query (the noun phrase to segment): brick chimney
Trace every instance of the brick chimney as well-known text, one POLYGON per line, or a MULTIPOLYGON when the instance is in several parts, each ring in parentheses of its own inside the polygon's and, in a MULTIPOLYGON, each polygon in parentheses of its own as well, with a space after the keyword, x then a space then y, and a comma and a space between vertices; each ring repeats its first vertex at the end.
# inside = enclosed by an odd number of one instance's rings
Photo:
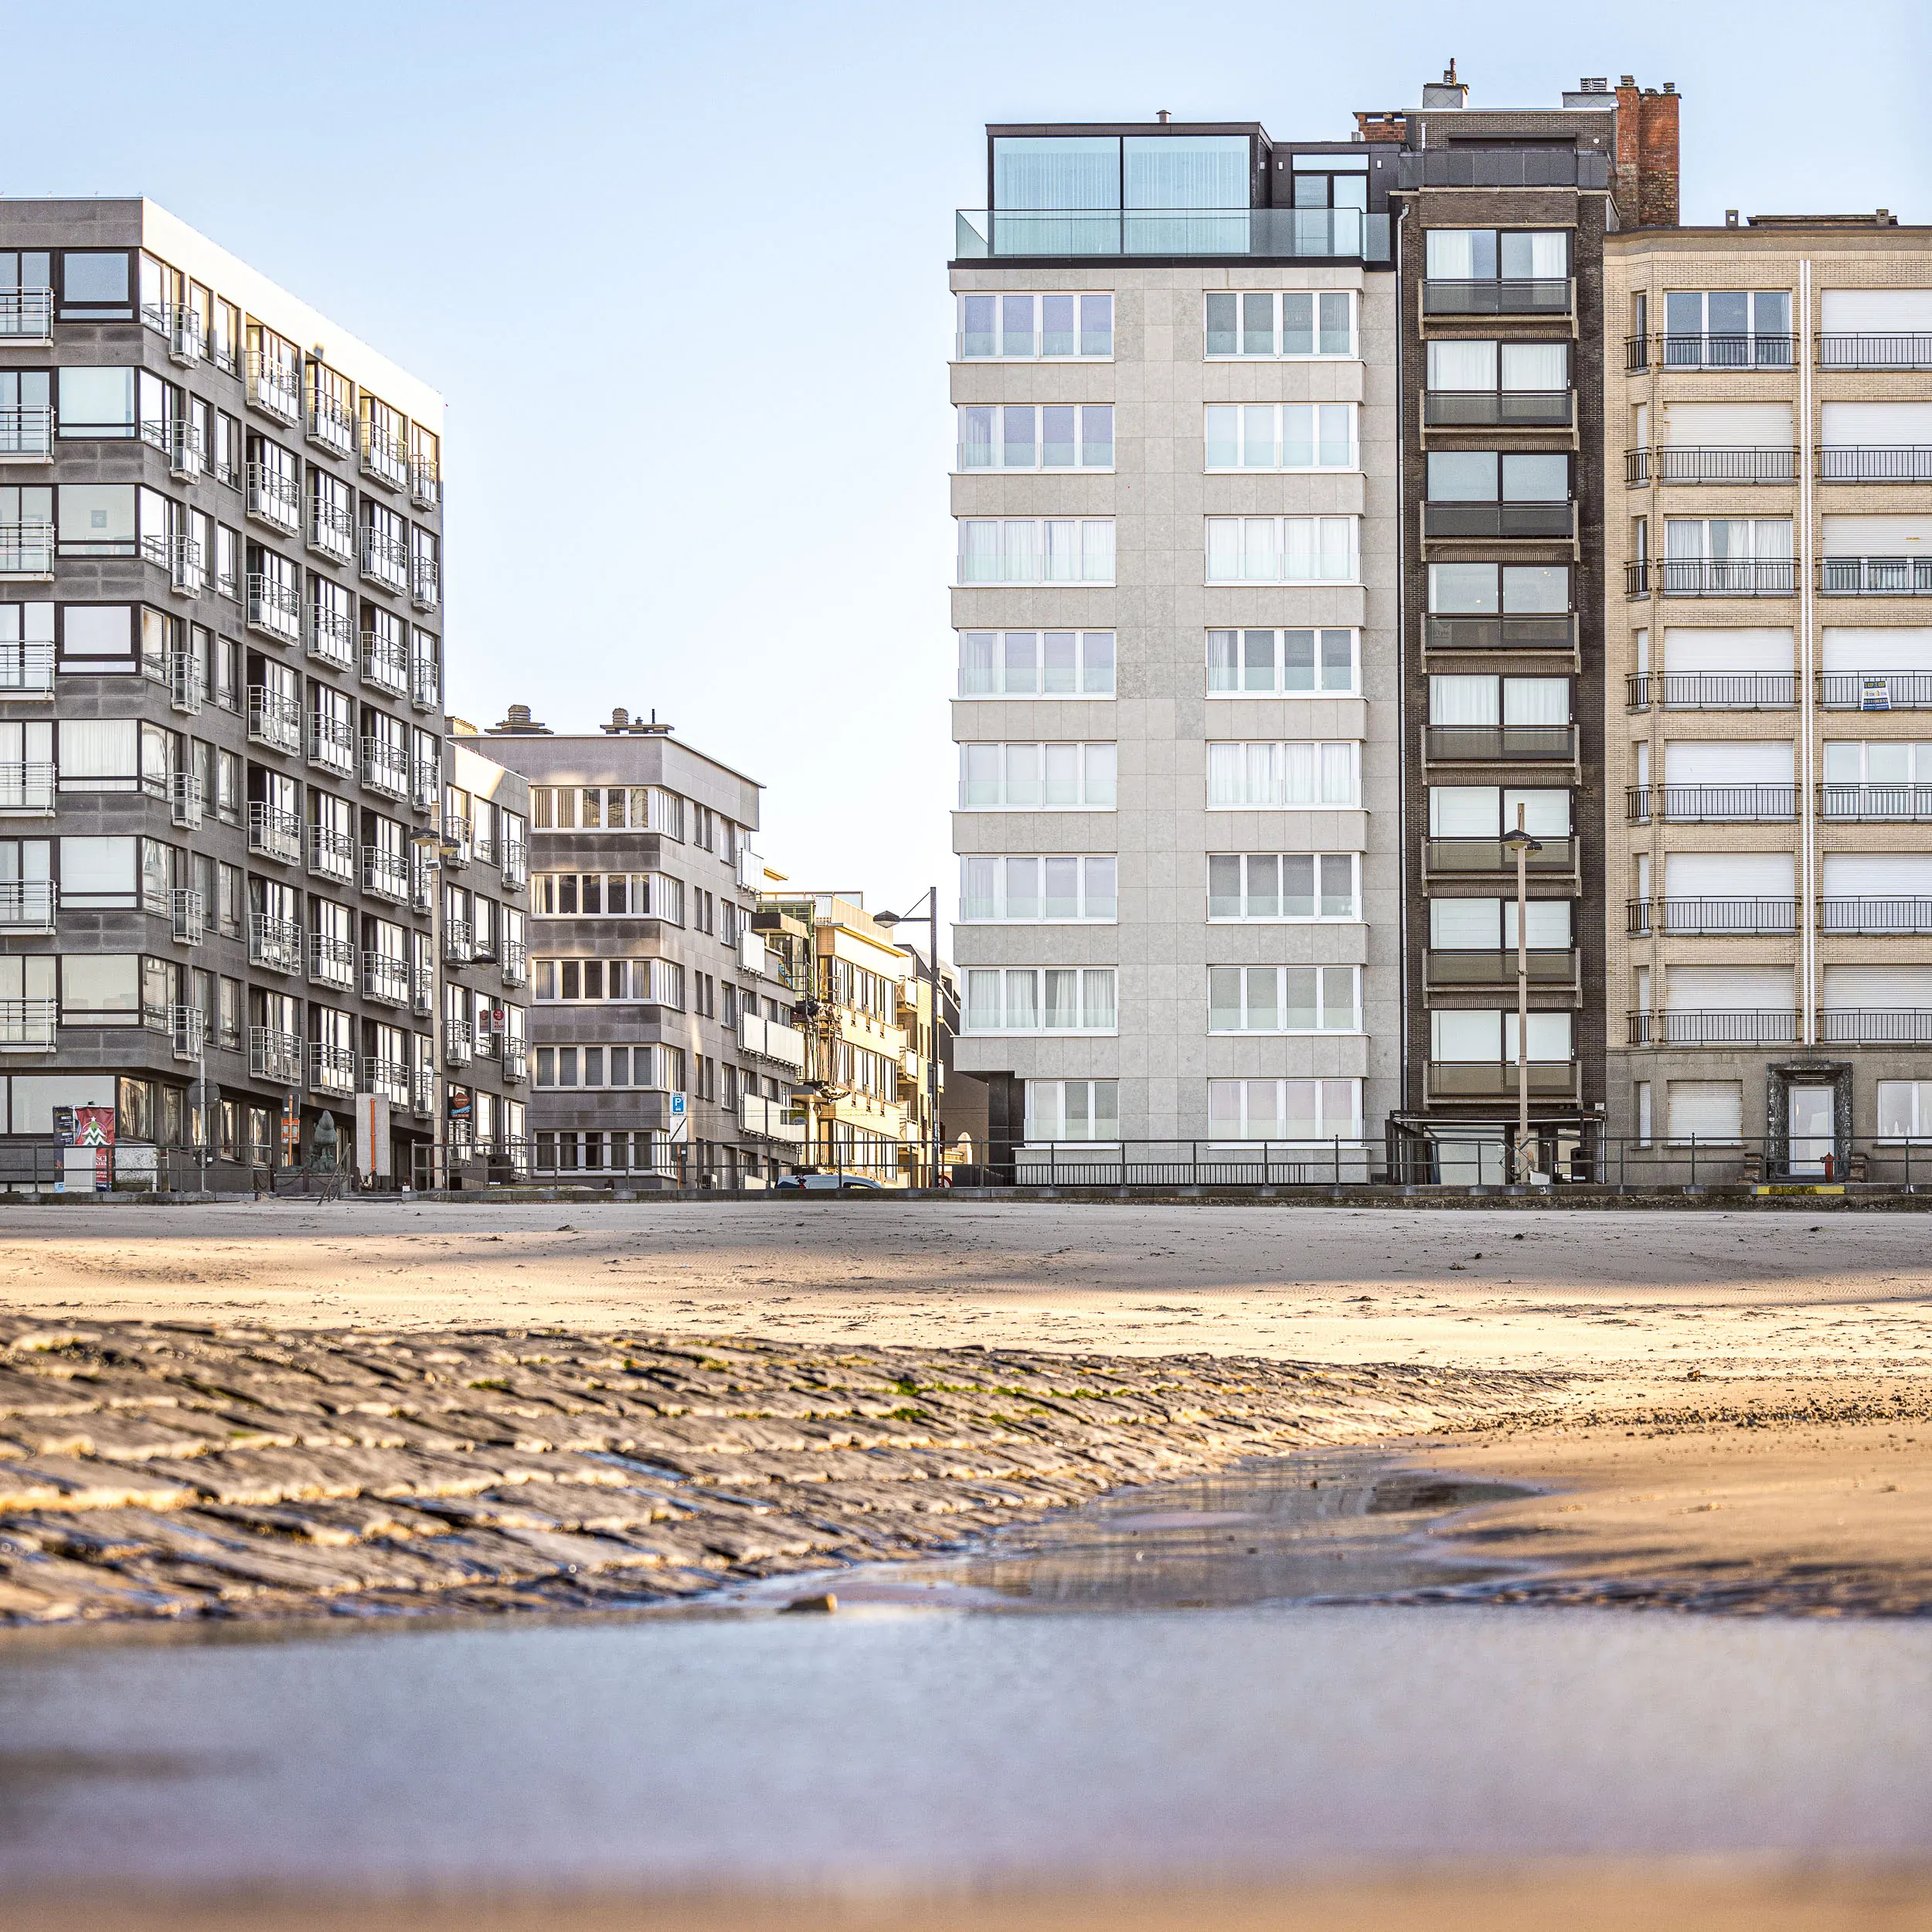
POLYGON ((1679 219, 1679 98, 1672 82, 1662 90, 1639 90, 1632 76, 1624 75, 1617 89, 1616 148, 1613 193, 1623 227, 1675 227, 1679 219))

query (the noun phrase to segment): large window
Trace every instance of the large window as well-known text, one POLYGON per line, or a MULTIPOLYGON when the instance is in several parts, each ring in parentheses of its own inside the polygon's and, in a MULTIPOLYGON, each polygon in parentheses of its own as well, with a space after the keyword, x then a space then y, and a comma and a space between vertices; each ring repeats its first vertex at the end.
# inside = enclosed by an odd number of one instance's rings
POLYGON ((1566 278, 1569 270, 1569 237, 1566 231, 1518 231, 1485 230, 1431 229, 1427 232, 1425 276, 1430 281, 1546 281, 1566 278))
POLYGON ((1210 854, 1208 861, 1209 919, 1212 922, 1276 922, 1354 921, 1359 918, 1359 854, 1345 852, 1311 854, 1210 854))
POLYGON ((1362 1123, 1361 1082, 1350 1080, 1227 1080, 1208 1082, 1209 1133, 1216 1140, 1294 1141, 1359 1138, 1362 1123))
POLYGON ((1114 464, 1114 411, 1111 405, 961 405, 957 410, 957 470, 1077 468, 1111 471, 1114 464))
POLYGON ((1349 357, 1355 355, 1353 296, 1348 291, 1267 291, 1252 293, 1209 293, 1206 298, 1206 353, 1209 357, 1349 357))
POLYGON ((1208 746, 1208 803, 1209 809, 1352 808, 1359 804, 1359 743, 1308 741, 1278 743, 1213 743, 1208 746))
POLYGON ((639 1089, 680 1092, 685 1089, 685 1053, 675 1046, 655 1044, 539 1046, 535 1053, 534 1083, 538 1088, 639 1089))
POLYGON ((1794 362, 1791 294, 1786 291, 1719 290, 1666 291, 1663 358, 1666 367, 1790 367, 1794 362))
POLYGON ((1932 1082, 1904 1080, 1880 1080, 1876 1083, 1876 1134, 1883 1139, 1922 1141, 1932 1138, 1932 1082))
POLYGON ((1424 423, 1440 427, 1512 425, 1561 427, 1572 420, 1569 347, 1563 342, 1433 340, 1427 345, 1427 393, 1424 398, 1424 423))
POLYGON ((1429 569, 1429 608, 1432 614, 1564 614, 1570 610, 1570 589, 1568 567, 1562 565, 1505 565, 1480 563, 1430 565, 1429 569))
POLYGON ((543 917, 648 917, 682 925, 684 917, 684 889, 682 883, 662 873, 536 873, 530 880, 532 913, 543 917))
POLYGON ((1110 294, 961 294, 958 297, 957 355, 960 359, 1107 359, 1114 352, 1114 297, 1110 294))
POLYGON ((1112 697, 1115 692, 1115 634, 1111 631, 967 631, 958 633, 958 691, 961 696, 1070 696, 1112 697))
POLYGON ((539 1002, 587 1002, 611 1001, 661 1004, 682 1009, 684 1004, 684 968, 675 962, 662 959, 551 959, 533 961, 535 996, 539 1002))
POLYGON ((1209 404, 1206 410, 1206 465, 1208 471, 1260 470, 1287 471, 1330 469, 1349 470, 1357 467, 1355 430, 1355 409, 1352 403, 1209 404))
POLYGON ((135 370, 128 366, 67 367, 59 371, 58 409, 60 435, 64 438, 131 439, 136 434, 135 370))
POLYGON ((1028 1142, 1072 1141, 1086 1142, 1117 1141, 1119 1134, 1118 1082, 1115 1080, 1072 1080, 1026 1081, 1024 1132, 1028 1142))
POLYGON ((1429 835, 1434 838, 1472 838, 1492 839, 1516 827, 1519 806, 1522 810, 1526 830, 1538 838, 1566 837, 1570 831, 1570 794, 1568 789, 1430 786, 1429 791, 1429 835))
POLYGON ((1557 502, 1566 500, 1570 495, 1570 457, 1560 454, 1483 451, 1430 452, 1427 459, 1427 498, 1430 502, 1557 502))
POLYGON ((1207 691, 1209 696, 1352 695, 1356 692, 1358 634, 1353 629, 1211 631, 1207 633, 1207 691))
POLYGON ((1040 1033, 1114 1032, 1117 1029, 1116 971, 1114 968, 968 968, 966 971, 966 1009, 964 1031, 980 1033, 1040 1033))
POLYGON ((1096 211, 1126 209, 1245 210, 1251 202, 1251 143, 1247 134, 1177 134, 998 137, 992 141, 994 209, 1002 212, 1096 211))
POLYGON ((1356 581, 1356 519, 1351 517, 1210 517, 1206 519, 1208 583, 1317 583, 1356 581))
POLYGON ((961 745, 961 807, 966 809, 1112 809, 1117 802, 1117 748, 1113 743, 971 743, 961 745))
POLYGON ((958 581, 961 585, 1006 583, 1113 583, 1115 568, 1115 535, 1113 519, 959 519, 958 581))
POLYGON ((1271 966, 1209 968, 1209 1032, 1288 1033, 1359 1031, 1359 970, 1355 966, 1271 966))
POLYGON ((1117 917, 1117 859, 1114 855, 969 857, 962 858, 961 921, 975 923, 1111 922, 1117 917))
POLYGON ((533 828, 543 830, 644 830, 684 842, 684 801, 679 795, 655 786, 534 788, 532 794, 533 828))
MULTIPOLYGON (((1496 1065, 1513 1063, 1518 1058, 1518 1013, 1509 1009, 1437 1009, 1431 1013, 1431 1058, 1438 1062, 1496 1065)), ((1566 1012, 1532 1012, 1528 1015, 1524 1058, 1532 1063, 1565 1063, 1572 1058, 1572 1015, 1566 1012)))

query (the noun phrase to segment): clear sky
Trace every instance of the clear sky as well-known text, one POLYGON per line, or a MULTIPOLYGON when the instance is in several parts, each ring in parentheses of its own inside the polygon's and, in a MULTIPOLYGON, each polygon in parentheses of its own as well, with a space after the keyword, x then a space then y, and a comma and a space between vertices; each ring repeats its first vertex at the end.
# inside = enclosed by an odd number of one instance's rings
POLYGON ((452 5, 349 0, 311 12, 204 0, 185 24, 123 0, 29 6, 5 11, 9 89, 0 128, 0 194, 147 194, 440 388, 448 400, 447 658, 451 709, 485 724, 520 699, 555 727, 588 729, 619 704, 671 719, 684 737, 766 784, 762 851, 800 884, 863 889, 872 906, 907 902, 930 883, 951 909, 947 465, 951 210, 983 200, 985 121, 1136 118, 1259 120, 1277 137, 1345 138, 1352 109, 1410 107, 1453 54, 1478 105, 1549 106, 1583 73, 1674 82, 1682 97, 1684 216, 1891 209, 1908 222, 1932 221, 1923 93, 1932 66, 1932 9, 1919 3, 1411 5, 1273 8, 981 4, 452 5))

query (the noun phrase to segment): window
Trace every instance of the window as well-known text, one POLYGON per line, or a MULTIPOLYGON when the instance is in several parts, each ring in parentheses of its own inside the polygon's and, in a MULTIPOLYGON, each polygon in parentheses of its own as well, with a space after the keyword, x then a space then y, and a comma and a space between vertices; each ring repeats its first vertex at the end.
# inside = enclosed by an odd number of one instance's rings
POLYGON ((1556 502, 1567 500, 1570 493, 1570 460, 1566 455, 1494 451, 1432 452, 1427 457, 1427 497, 1430 502, 1556 502))
POLYGON ((539 1002, 621 1001, 665 1005, 682 1009, 684 1005, 684 968, 675 962, 659 959, 541 959, 534 962, 535 996, 539 1002))
POLYGON ((1356 468, 1355 407, 1352 403, 1209 404, 1205 411, 1206 467, 1209 471, 1248 470, 1281 471, 1356 468))
POLYGON ((1351 808, 1359 804, 1359 744, 1355 742, 1310 742, 1210 743, 1208 747, 1208 803, 1209 808, 1351 808))
POLYGON ((1350 1080, 1227 1080, 1208 1082, 1209 1131, 1215 1140, 1289 1141, 1359 1138, 1361 1129, 1361 1082, 1350 1080))
POLYGON ((659 873, 607 874, 536 874, 531 880, 533 913, 545 917, 643 917, 684 923, 684 889, 682 882, 659 873))
POLYGON ((1114 352, 1114 297, 1109 294, 961 294, 958 297, 958 359, 1111 359, 1114 352))
MULTIPOLYGON (((1517 944, 1517 907, 1514 899, 1486 898, 1436 899, 1430 903, 1430 946, 1435 950, 1453 951, 1514 951, 1517 944)), ((1529 949, 1566 951, 1572 946, 1572 904, 1567 900, 1536 900, 1528 902, 1525 927, 1529 949)))
POLYGON ((63 368, 59 372, 59 432, 64 439, 131 439, 135 435, 135 371, 131 367, 63 368))
POLYGON ((1298 854, 1211 854, 1208 859, 1209 920, 1212 922, 1354 921, 1359 918, 1359 855, 1352 853, 1298 854))
POLYGON ((134 556, 139 553, 138 537, 143 534, 165 539, 169 527, 168 500, 153 492, 129 485, 66 485, 60 491, 58 539, 63 556, 134 556))
POLYGON ((1501 231, 1485 230, 1432 229, 1427 231, 1425 274, 1430 281, 1545 281, 1566 279, 1569 270, 1569 239, 1566 231, 1501 231))
POLYGON ((133 837, 70 837, 59 840, 60 902, 69 910, 129 909, 137 904, 138 840, 133 837))
POLYGON ((73 321, 124 321, 134 319, 129 254, 124 251, 103 252, 66 250, 60 256, 60 319, 73 321))
POLYGON ((1570 588, 1568 568, 1560 565, 1505 566, 1492 563, 1453 563, 1429 566, 1430 612, 1440 614, 1566 614, 1570 608, 1570 588))
POLYGON ((1113 583, 1115 570, 1114 524, 1111 519, 959 519, 957 581, 961 585, 985 583, 1113 583))
POLYGON ((970 743, 961 745, 961 808, 966 809, 1112 809, 1116 803, 1117 747, 1111 743, 970 743))
POLYGON ((961 919, 967 923, 1111 922, 1117 917, 1117 859, 1107 855, 1086 856, 994 856, 963 858, 961 919))
MULTIPOLYGON (((1498 1065, 1515 1061, 1518 1053, 1518 1014, 1513 1010, 1479 1009, 1454 1010, 1438 1009, 1431 1013, 1431 1057, 1437 1062, 1498 1065)), ((1567 1062, 1572 1056, 1571 1015, 1567 1012, 1531 1012, 1528 1016, 1526 1058, 1534 1063, 1567 1062)))
POLYGON ((1672 291, 1665 292, 1663 353, 1665 366, 1711 367, 1790 367, 1793 362, 1791 295, 1787 291, 1672 291))
POLYGON ((1114 696, 1115 691, 1115 636, 1112 631, 967 631, 957 633, 960 696, 1114 696))
POLYGON ((136 1016, 140 1009, 140 960, 135 954, 69 954, 60 959, 62 1020, 97 1021, 136 1016))
POLYGON ((1570 795, 1567 789, 1431 786, 1429 790, 1429 836, 1437 838, 1468 838, 1494 839, 1516 825, 1519 805, 1522 808, 1526 829, 1538 838, 1568 836, 1570 828, 1570 795))
POLYGON ((1207 632, 1207 689, 1209 696, 1236 696, 1247 694, 1350 695, 1356 690, 1357 632, 1351 629, 1213 631, 1207 632))
POLYGON ((1354 355, 1354 298, 1349 291, 1265 292, 1254 293, 1209 293, 1206 298, 1206 353, 1210 358, 1244 356, 1347 357, 1354 355))
POLYGON ((1876 1083, 1876 1133, 1880 1138, 1920 1140, 1932 1138, 1932 1082, 1901 1080, 1880 1080, 1876 1083))
POLYGON ((1433 340, 1427 345, 1427 386, 1430 391, 1455 393, 1502 393, 1532 395, 1567 390, 1570 384, 1568 345, 1560 342, 1502 342, 1494 340, 1433 340))
POLYGON ((963 405, 957 408, 957 470, 1079 468, 1111 470, 1114 464, 1114 412, 1112 405, 963 405))
POLYGON ((1351 517, 1208 517, 1206 522, 1208 582, 1352 583, 1356 580, 1356 519, 1351 517))
POLYGON ((1114 1079, 1028 1080, 1025 1083, 1024 1137, 1028 1142, 1072 1141, 1085 1142, 1117 1141, 1119 1134, 1118 1082, 1114 1079))
POLYGON ((655 787, 533 787, 532 828, 541 830, 645 830, 683 842, 685 802, 679 795, 655 787))
POLYGON ((247 398, 251 403, 293 424, 301 416, 301 354, 294 344, 252 318, 246 326, 247 398))
MULTIPOLYGON (((1853 806, 1883 812, 1895 808, 1901 815, 1912 816, 1917 803, 1913 794, 1921 787, 1932 787, 1932 743, 1891 740, 1863 741, 1829 740, 1824 745, 1824 774, 1827 791, 1825 810, 1843 809, 1853 806)), ((1932 816, 1932 798, 1925 801, 1925 813, 1932 816)))
POLYGON ((216 417, 213 470, 216 480, 227 487, 240 489, 243 478, 243 451, 244 442, 242 425, 236 418, 218 411, 216 417))
MULTIPOLYGON (((60 724, 60 774, 63 788, 131 791, 138 788, 140 769, 139 728, 135 720, 66 720, 60 724)), ((30 763, 52 764, 51 726, 38 726, 43 736, 13 754, 30 763)))
POLYGON ((1666 519, 1664 588, 1667 590, 1706 590, 1716 592, 1789 591, 1794 587, 1793 526, 1789 519, 1734 518, 1666 519))
POLYGON ((1485 674, 1475 675, 1431 675, 1429 679, 1429 723, 1437 726, 1566 726, 1570 721, 1570 684, 1567 678, 1499 678, 1485 674))
POLYGON ((1353 966, 1210 967, 1209 1030, 1212 1032, 1260 1032, 1273 1033, 1359 1030, 1359 970, 1353 966))
POLYGON ((1030 1033, 1113 1032, 1116 1029, 1116 968, 968 968, 966 971, 966 1007, 964 1031, 985 1033, 1030 1033))

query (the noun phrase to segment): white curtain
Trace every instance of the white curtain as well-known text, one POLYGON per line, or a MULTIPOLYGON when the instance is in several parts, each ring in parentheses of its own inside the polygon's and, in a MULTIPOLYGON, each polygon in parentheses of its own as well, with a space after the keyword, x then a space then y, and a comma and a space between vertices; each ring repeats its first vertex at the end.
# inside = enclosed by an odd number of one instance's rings
POLYGON ((1432 341, 1428 345, 1427 372, 1430 389, 1454 392, 1492 390, 1497 387, 1498 342, 1492 341, 1432 341))
POLYGON ((1503 723, 1510 725, 1564 725, 1570 722, 1570 683, 1566 679, 1505 678, 1503 681, 1503 723))
POLYGON ((1207 522, 1207 577, 1209 582, 1230 582, 1239 580, 1241 572, 1241 531, 1239 520, 1230 518, 1209 518, 1207 522))
POLYGON ((1112 519, 1088 519, 1081 524, 1081 578, 1087 583, 1111 583, 1115 577, 1115 528, 1112 519))
POLYGON ((1434 229, 1426 231, 1426 275, 1430 280, 1464 281, 1474 279, 1474 231, 1434 229))
POLYGON ((1321 774, 1321 803, 1338 805, 1354 805, 1357 798, 1355 779, 1357 747, 1354 743, 1325 743, 1320 747, 1321 774))
POLYGON ((1567 346, 1561 343, 1509 343, 1502 345, 1501 354, 1502 388, 1507 391, 1545 392, 1564 390, 1570 386, 1567 346))
POLYGON ((1497 788, 1488 787, 1430 787, 1430 835, 1438 838, 1498 836, 1499 831, 1499 795, 1497 788))
POLYGON ((1429 722, 1436 726, 1489 726, 1499 722, 1498 680, 1494 675, 1437 675, 1429 678, 1429 722))

